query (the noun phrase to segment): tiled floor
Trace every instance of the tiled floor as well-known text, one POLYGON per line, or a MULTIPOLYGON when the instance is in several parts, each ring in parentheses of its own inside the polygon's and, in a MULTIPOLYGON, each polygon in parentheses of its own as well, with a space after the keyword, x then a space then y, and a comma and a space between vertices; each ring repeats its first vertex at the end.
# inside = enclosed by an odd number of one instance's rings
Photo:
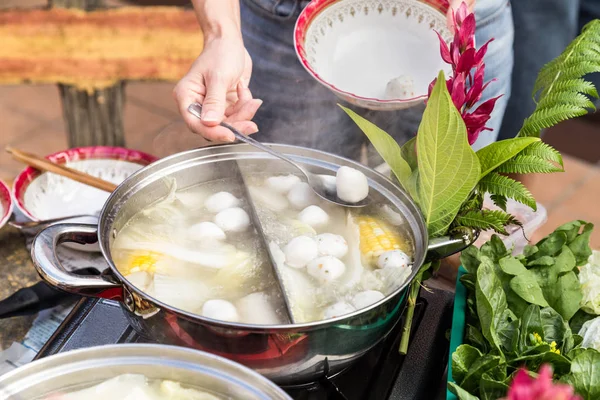
MULTIPOLYGON (((57 87, 51 85, 37 86, 0 86, 0 147, 10 146, 40 154, 46 154, 63 149, 67 144, 57 87)), ((599 225, 592 239, 592 245, 600 250, 600 166, 567 155, 565 159, 565 173, 535 176, 529 188, 538 200, 549 210, 549 220, 536 235, 534 240, 550 232, 559 225, 570 220, 579 219, 595 222, 599 225)), ((126 89, 125 124, 126 139, 128 147, 164 156, 164 145, 156 146, 154 140, 158 134, 167 130, 178 130, 182 133, 171 137, 188 138, 171 95, 173 83, 129 83, 126 89)), ((586 150, 588 159, 600 160, 600 128, 587 122, 577 121, 569 124, 568 129, 558 129, 546 137, 561 151, 577 154, 578 149, 586 150), (591 141, 577 139, 577 132, 596 132, 596 139, 591 141)), ((23 167, 6 153, 0 153, 0 179, 11 181, 23 167)))

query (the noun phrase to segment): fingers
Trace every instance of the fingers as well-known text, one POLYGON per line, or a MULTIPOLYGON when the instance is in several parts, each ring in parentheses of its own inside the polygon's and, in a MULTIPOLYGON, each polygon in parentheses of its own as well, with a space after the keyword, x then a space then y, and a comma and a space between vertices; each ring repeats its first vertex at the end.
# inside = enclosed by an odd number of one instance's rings
POLYGON ((229 90, 229 85, 219 72, 213 72, 207 78, 206 87, 207 85, 206 95, 202 104, 203 108, 202 117, 202 122, 209 127, 213 127, 218 125, 224 119, 227 99, 227 94, 229 90))
POLYGON ((234 113, 229 116, 226 120, 230 122, 247 121, 251 121, 254 117, 258 109, 262 105, 263 101, 259 99, 252 99, 240 105, 239 109, 234 113))

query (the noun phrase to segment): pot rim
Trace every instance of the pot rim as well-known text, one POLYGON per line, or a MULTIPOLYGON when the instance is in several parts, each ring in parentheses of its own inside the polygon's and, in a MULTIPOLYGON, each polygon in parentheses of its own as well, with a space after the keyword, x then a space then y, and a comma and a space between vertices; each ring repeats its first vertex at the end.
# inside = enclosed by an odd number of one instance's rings
MULTIPOLYGON (((339 317, 311 322, 270 325, 262 325, 237 322, 228 322, 209 318, 173 307, 149 295, 130 283, 118 270, 111 258, 107 257, 109 251, 99 236, 98 242, 103 257, 108 264, 112 274, 118 279, 124 290, 134 292, 160 309, 164 309, 186 320, 206 322, 212 326, 227 329, 262 332, 266 330, 284 333, 288 331, 313 330, 335 325, 347 325, 345 322, 367 313, 385 304, 401 295, 408 287, 425 261, 429 239, 423 216, 417 205, 404 190, 382 174, 369 167, 352 160, 327 152, 294 145, 267 143, 263 143, 285 153, 285 149, 307 150, 311 152, 310 158, 315 159, 314 155, 321 155, 334 158, 339 166, 339 161, 360 170, 366 170, 375 176, 378 183, 383 183, 392 186, 396 192, 401 193, 404 199, 393 193, 395 199, 414 211, 411 215, 423 233, 420 239, 423 247, 422 255, 419 260, 415 260, 411 273, 405 282, 381 300, 367 307, 339 317)), ((137 177, 145 173, 148 168, 156 167, 162 164, 168 164, 172 160, 180 158, 184 155, 208 149, 221 148, 225 149, 252 148, 252 146, 242 143, 235 143, 188 150, 161 159, 137 171, 129 177, 112 192, 101 210, 97 229, 100 237, 107 222, 109 214, 112 210, 111 203, 114 198, 121 196, 125 183, 135 181, 137 177)), ((266 157, 276 159, 272 156, 264 153, 266 157)), ((199 155, 198 159, 205 157, 207 155, 199 155)), ((257 155, 264 152, 256 150, 257 155)), ((416 236, 413 227, 412 234, 416 236)), ((415 243, 418 238, 414 237, 415 243)))
MULTIPOLYGON (((198 371, 215 372, 222 374, 229 384, 242 384, 250 386, 264 395, 279 394, 282 399, 292 399, 282 389, 273 382, 250 368, 221 356, 195 349, 172 345, 149 343, 127 343, 88 347, 68 351, 39 359, 8 372, 0 377, 0 396, 6 387, 10 388, 33 375, 44 374, 54 369, 72 366, 84 362, 85 364, 85 359, 92 361, 125 359, 134 357, 143 361, 147 360, 149 365, 152 361, 158 365, 162 361, 180 361, 185 369, 190 369, 188 365, 194 365, 198 371), (241 376, 237 377, 232 375, 232 371, 238 372, 241 376), (114 351, 118 354, 109 354, 114 351), (267 393, 266 389, 270 389, 267 393)), ((74 372, 73 367, 64 372, 67 373, 74 372)), ((105 362, 100 366, 107 367, 110 363, 105 362)))

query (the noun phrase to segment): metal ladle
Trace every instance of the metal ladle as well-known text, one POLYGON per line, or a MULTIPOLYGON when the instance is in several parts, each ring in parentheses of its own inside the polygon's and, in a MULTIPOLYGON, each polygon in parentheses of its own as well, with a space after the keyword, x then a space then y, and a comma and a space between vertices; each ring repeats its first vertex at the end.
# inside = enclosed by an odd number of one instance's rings
MULTIPOLYGON (((248 136, 242 134, 233 127, 225 122, 221 122, 220 125, 230 130, 234 134, 237 139, 268 153, 288 163, 300 171, 305 177, 308 184, 317 195, 325 200, 340 206, 349 207, 363 207, 369 204, 369 197, 366 198, 359 202, 355 203, 346 202, 338 197, 335 185, 329 178, 332 176, 314 174, 308 171, 298 164, 286 156, 255 140, 248 136)), ((202 112, 202 106, 198 103, 192 103, 188 108, 188 112, 200 119, 202 112)))

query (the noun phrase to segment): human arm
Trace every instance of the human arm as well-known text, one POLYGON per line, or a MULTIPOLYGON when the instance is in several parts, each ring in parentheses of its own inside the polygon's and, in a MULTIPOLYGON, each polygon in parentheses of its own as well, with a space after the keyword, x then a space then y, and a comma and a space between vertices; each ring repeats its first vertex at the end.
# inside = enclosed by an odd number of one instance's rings
POLYGON ((190 129, 211 141, 230 142, 234 140, 233 133, 218 125, 225 120, 246 135, 257 131, 257 126, 251 120, 262 102, 253 98, 248 86, 252 69, 252 62, 243 44, 241 29, 239 0, 192 0, 204 38, 204 49, 185 76, 177 84, 173 93, 181 114, 190 129), (199 120, 187 112, 187 107, 195 101, 203 105, 203 119, 199 120))

